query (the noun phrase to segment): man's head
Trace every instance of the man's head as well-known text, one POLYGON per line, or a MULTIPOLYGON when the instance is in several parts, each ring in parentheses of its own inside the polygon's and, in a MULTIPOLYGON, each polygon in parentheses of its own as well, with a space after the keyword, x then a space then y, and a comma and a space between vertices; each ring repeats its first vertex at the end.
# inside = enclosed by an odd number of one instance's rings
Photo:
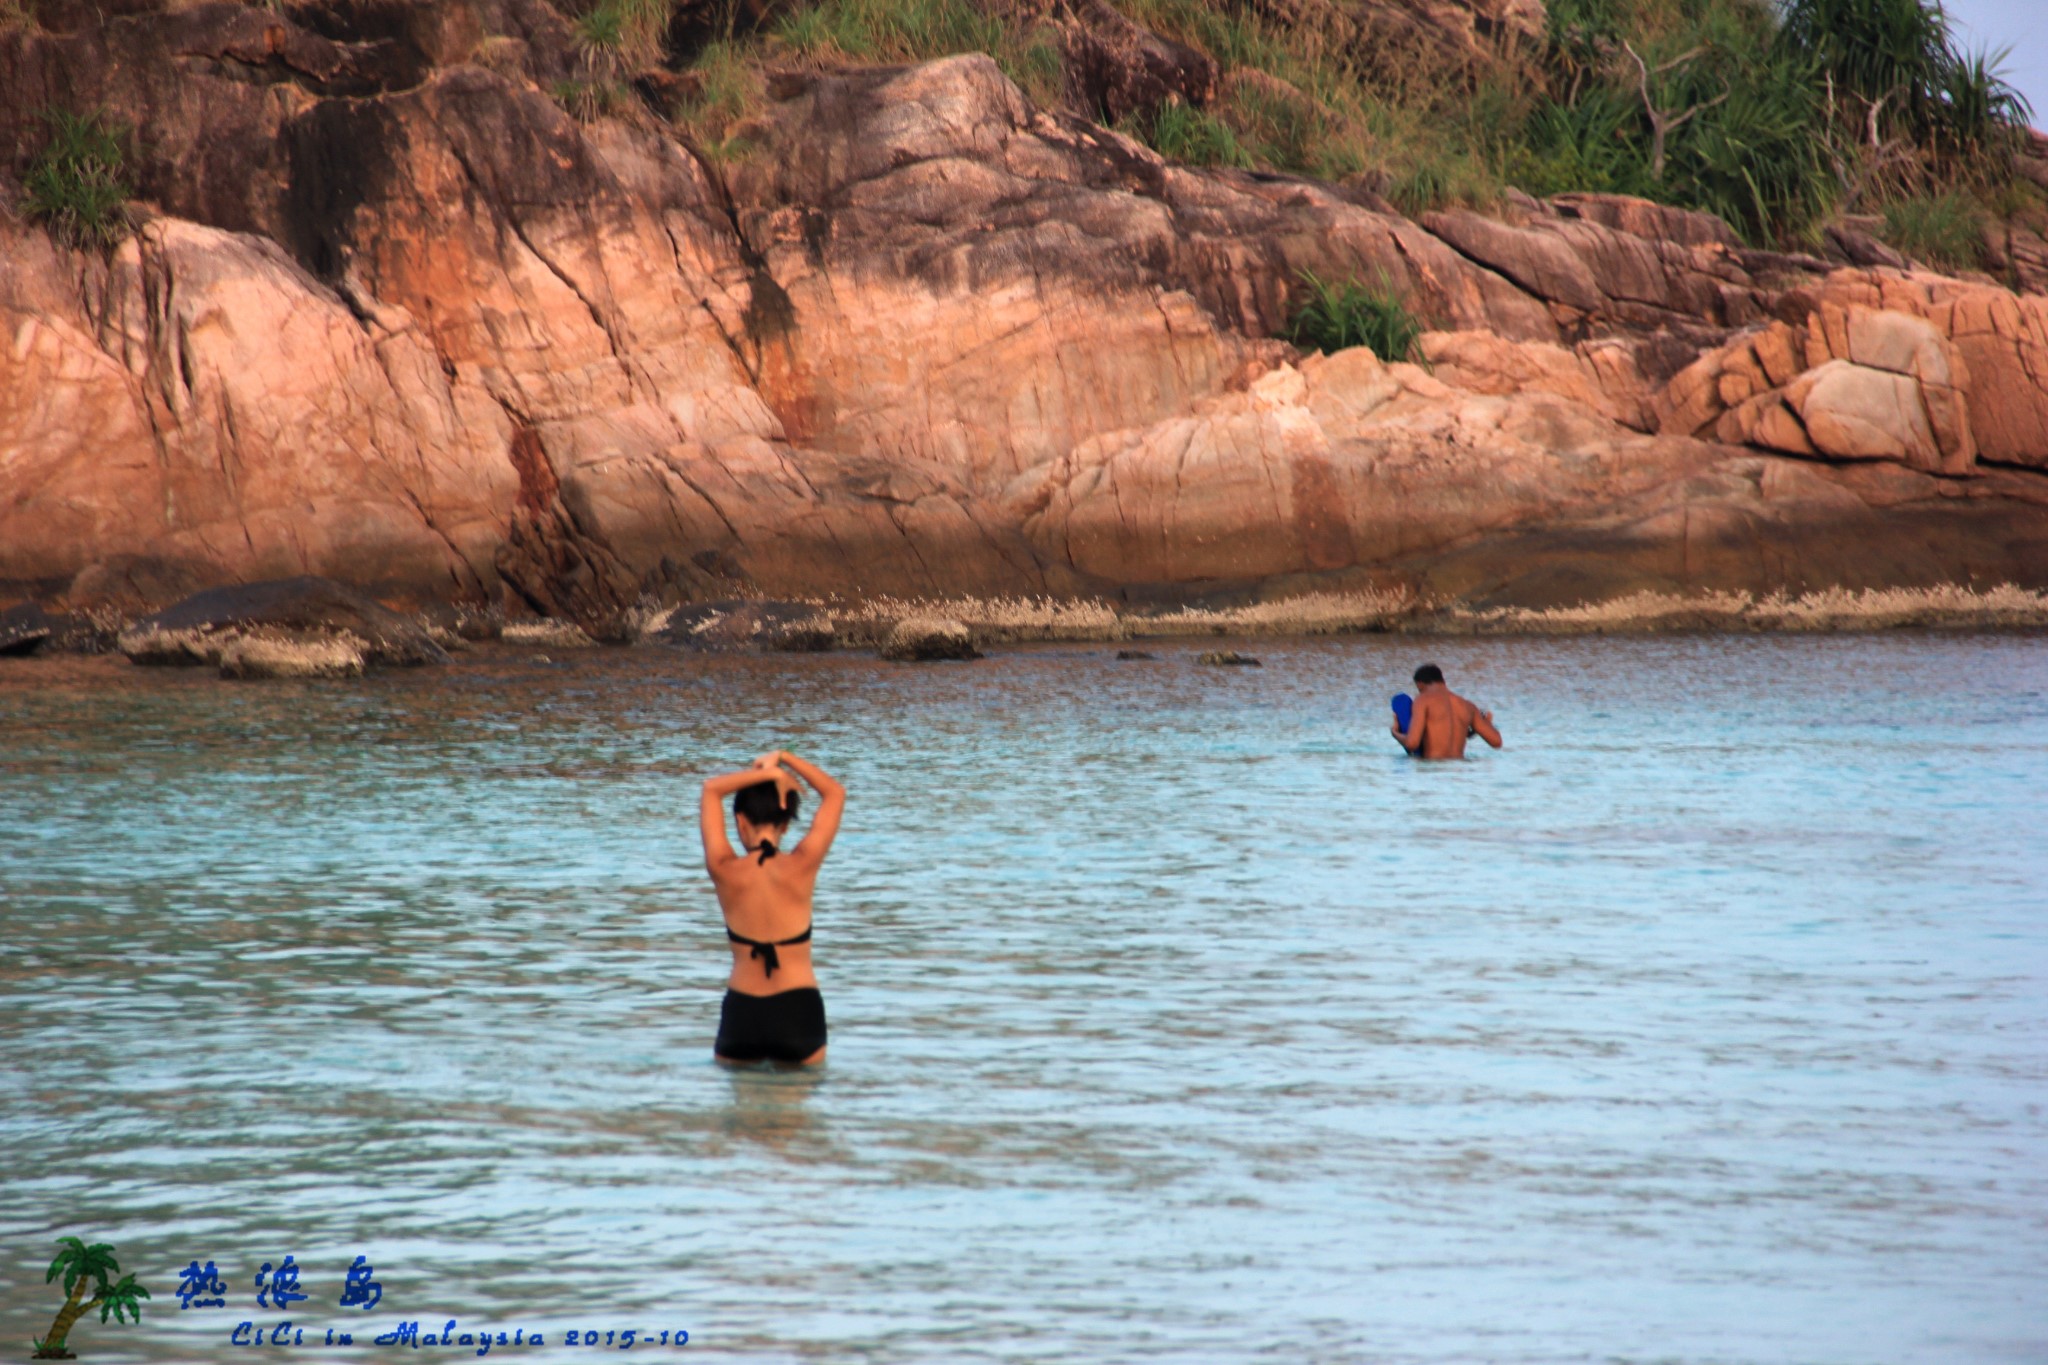
POLYGON ((1438 666, 1432 663, 1426 663, 1418 668, 1413 675, 1413 682, 1419 686, 1440 685, 1444 683, 1444 674, 1438 666))

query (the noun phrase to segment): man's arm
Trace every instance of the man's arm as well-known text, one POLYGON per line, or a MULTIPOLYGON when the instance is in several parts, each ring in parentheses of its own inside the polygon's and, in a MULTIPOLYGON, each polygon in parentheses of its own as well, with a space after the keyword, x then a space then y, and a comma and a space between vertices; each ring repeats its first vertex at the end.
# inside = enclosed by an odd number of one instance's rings
POLYGON ((1421 752, 1427 723, 1425 708, 1418 704, 1411 711, 1409 730, 1404 734, 1398 724, 1390 725, 1390 731, 1411 755, 1421 752))
POLYGON ((1492 723, 1491 713, 1472 706, 1471 730, 1495 749, 1500 749, 1503 744, 1502 737, 1492 723))

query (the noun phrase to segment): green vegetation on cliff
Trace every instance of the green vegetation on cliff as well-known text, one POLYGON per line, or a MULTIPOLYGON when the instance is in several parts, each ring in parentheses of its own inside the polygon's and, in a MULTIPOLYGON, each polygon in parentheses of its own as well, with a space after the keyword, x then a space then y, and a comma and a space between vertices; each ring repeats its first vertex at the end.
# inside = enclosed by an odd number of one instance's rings
POLYGON ((1789 0, 1782 11, 1725 0, 1554 0, 1540 88, 1522 125, 1522 146, 1501 161, 1503 173, 1533 194, 1585 189, 1629 193, 1717 213, 1757 243, 1807 241, 1830 214, 1881 210, 1886 204, 1934 193, 1986 198, 2011 177, 2011 159, 2030 112, 2021 98, 1994 76, 1994 58, 1961 53, 1939 8, 1929 0, 1789 0))
POLYGON ((131 192, 125 178, 124 129, 110 123, 101 113, 77 114, 53 108, 42 115, 49 126, 49 138, 23 178, 24 207, 29 217, 42 221, 58 239, 73 247, 112 247, 127 233, 129 225, 126 202, 131 192))
POLYGON ((1355 346, 1366 345, 1383 361, 1393 362, 1420 359, 1418 344, 1425 329, 1384 277, 1369 286, 1357 281, 1328 281, 1307 270, 1301 274, 1306 294, 1293 315, 1287 339, 1307 349, 1334 352, 1355 346))
POLYGON ((2048 227, 2048 200, 2010 170, 2030 109, 1996 74, 2001 55, 1963 52, 1936 0, 1550 0, 1542 30, 1498 26, 1491 37, 1432 32, 1375 0, 1282 4, 1277 0, 1116 0, 1115 13, 1199 63, 1209 77, 1181 82, 1148 70, 1153 98, 1140 106, 1110 107, 1080 46, 1099 17, 1077 2, 1050 10, 975 0, 792 0, 743 11, 729 0, 709 25, 685 11, 664 29, 654 14, 667 0, 604 0, 577 22, 588 50, 623 48, 613 31, 667 32, 670 54, 698 83, 681 113, 703 146, 730 155, 768 67, 909 61, 986 51, 1035 99, 1112 125, 1176 160, 1356 181, 1411 214, 1449 205, 1495 206, 1511 187, 1539 196, 1571 191, 1619 192, 1719 214, 1755 245, 1814 245, 1827 222, 1848 214, 1912 254, 1953 269, 1977 266, 1981 224, 2004 217, 2048 227))

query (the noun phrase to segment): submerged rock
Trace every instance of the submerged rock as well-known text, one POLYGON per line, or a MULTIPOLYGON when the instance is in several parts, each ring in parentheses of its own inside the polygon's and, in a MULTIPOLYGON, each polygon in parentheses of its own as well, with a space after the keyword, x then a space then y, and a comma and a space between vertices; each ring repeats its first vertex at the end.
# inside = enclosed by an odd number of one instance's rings
POLYGON ((1262 661, 1256 657, 1233 651, 1208 651, 1198 656, 1197 663, 1212 666, 1243 667, 1262 667, 1262 661))
POLYGON ((229 649, 247 638, 301 644, 323 639, 341 641, 354 650, 361 664, 415 665, 446 662, 449 656, 420 625, 349 586, 324 578, 308 576, 208 590, 134 623, 119 635, 118 648, 136 664, 221 666, 229 649))
POLYGON ((983 657, 974 646, 971 631, 963 622, 945 618, 909 618, 897 623, 881 647, 880 658, 893 661, 916 662, 977 659, 983 657))
POLYGON ((1150 661, 1155 660, 1156 656, 1146 651, 1131 649, 1123 649, 1118 651, 1115 657, 1118 661, 1150 661))

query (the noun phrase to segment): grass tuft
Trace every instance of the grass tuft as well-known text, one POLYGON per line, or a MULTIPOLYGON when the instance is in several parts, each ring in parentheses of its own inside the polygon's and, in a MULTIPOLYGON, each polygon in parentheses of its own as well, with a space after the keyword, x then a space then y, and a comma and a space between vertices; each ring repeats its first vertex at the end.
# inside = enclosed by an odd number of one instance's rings
POLYGON ((1419 343, 1424 325, 1408 310, 1383 274, 1373 288, 1354 280, 1339 282, 1324 280, 1306 269, 1300 273, 1308 294, 1295 310, 1285 338, 1305 349, 1333 352, 1357 346, 1368 346, 1383 362, 1397 362, 1420 358, 1419 343))
POLYGON ((1967 192, 1956 190, 1934 195, 1900 199, 1884 206, 1885 239, 1912 257, 1950 271, 1979 269, 1982 261, 1984 210, 1967 192))
POLYGON ((653 64, 661 55, 664 37, 673 12, 673 0, 601 0, 576 18, 572 25, 580 58, 586 71, 594 77, 615 79, 653 64))
MULTIPOLYGON (((730 140, 727 130, 758 113, 765 99, 765 84, 758 64, 748 60, 745 50, 737 43, 720 40, 706 45, 690 68, 697 81, 696 91, 677 112, 677 121, 695 132, 700 144, 724 146, 730 140)), ((734 140, 732 150, 737 150, 739 143, 734 140)))
POLYGON ((596 77, 589 79, 570 79, 553 82, 549 93, 576 121, 588 123, 603 117, 617 117, 629 111, 636 100, 631 90, 619 79, 608 77, 596 77))
POLYGON ((842 59, 858 62, 925 60, 967 52, 997 53, 1007 48, 1011 36, 1005 23, 966 0, 825 0, 809 8, 787 11, 772 30, 777 41, 800 56, 821 62, 842 59))
POLYGON ((1130 115, 1118 122, 1117 129, 1149 146, 1165 158, 1190 165, 1248 167, 1254 163, 1230 126, 1203 110, 1197 109, 1176 98, 1167 100, 1151 110, 1130 115))
POLYGON ((132 190, 125 178, 127 130, 98 111, 83 115, 50 108, 41 115, 50 128, 49 138, 24 177, 24 207, 29 217, 41 221, 56 238, 75 248, 97 247, 109 249, 125 237, 131 226, 126 202, 132 190))

